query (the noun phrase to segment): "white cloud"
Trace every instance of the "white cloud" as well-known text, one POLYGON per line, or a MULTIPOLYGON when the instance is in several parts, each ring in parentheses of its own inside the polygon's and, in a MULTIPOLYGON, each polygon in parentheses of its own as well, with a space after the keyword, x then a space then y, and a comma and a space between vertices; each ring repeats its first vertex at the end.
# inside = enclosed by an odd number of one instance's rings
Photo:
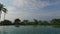
POLYGON ((45 7, 49 5, 51 5, 47 2, 34 0, 10 0, 13 6, 14 6, 27 9, 36 9, 45 7))
MULTIPOLYGON (((29 13, 30 10, 27 9, 36 9, 43 8, 54 4, 49 4, 51 3, 43 1, 39 0, 41 1, 33 0, 9 0, 11 3, 10 7, 9 5, 7 6, 8 12, 6 16, 6 19, 8 19, 12 20, 16 18, 21 18, 21 20, 26 19, 32 19, 37 18, 38 19, 42 18, 45 19, 43 18, 55 17, 60 16, 60 11, 57 11, 53 12, 55 11, 51 12, 47 12, 41 11, 41 13, 34 13, 36 14, 32 13, 29 13), (16 7, 23 8, 22 10, 17 9, 16 7), (29 12, 24 12, 25 9, 29 10, 27 11, 29 12)), ((60 2, 56 2, 54 5, 59 3, 60 2)), ((9 3, 8 2, 8 4, 9 4, 9 3)), ((3 16, 2 15, 2 17, 3 17, 3 16)))

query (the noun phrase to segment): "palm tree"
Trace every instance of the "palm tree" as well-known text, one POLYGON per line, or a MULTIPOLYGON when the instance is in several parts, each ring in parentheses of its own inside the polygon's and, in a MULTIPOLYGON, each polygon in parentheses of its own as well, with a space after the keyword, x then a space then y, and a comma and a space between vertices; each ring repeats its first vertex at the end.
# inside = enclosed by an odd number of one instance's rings
POLYGON ((1 11, 3 7, 3 6, 0 2, 0 18, 1 20, 1 15, 2 11, 1 11))
POLYGON ((0 3, 0 20, 1 18, 1 13, 4 12, 4 19, 5 21, 5 17, 7 10, 8 9, 4 8, 3 4, 0 3))
POLYGON ((5 16, 7 12, 7 9, 5 8, 2 9, 4 13, 4 19, 5 21, 5 16))

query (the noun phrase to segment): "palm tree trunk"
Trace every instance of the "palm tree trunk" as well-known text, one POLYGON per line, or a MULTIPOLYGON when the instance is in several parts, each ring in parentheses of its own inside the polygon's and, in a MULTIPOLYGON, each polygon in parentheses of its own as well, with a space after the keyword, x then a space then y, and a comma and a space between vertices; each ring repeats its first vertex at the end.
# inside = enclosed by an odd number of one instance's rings
POLYGON ((5 17, 6 13, 4 13, 4 19, 5 21, 5 17))
POLYGON ((1 14, 2 12, 0 10, 0 22, 1 20, 1 14))

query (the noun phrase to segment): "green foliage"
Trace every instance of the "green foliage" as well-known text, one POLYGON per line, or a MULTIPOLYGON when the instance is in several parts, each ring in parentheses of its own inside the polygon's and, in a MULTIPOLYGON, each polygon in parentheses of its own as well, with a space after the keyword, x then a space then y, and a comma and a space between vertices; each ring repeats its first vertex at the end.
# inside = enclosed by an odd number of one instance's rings
POLYGON ((16 25, 19 25, 21 21, 20 19, 15 19, 14 23, 12 24, 16 25))
POLYGON ((52 19, 51 22, 52 25, 60 25, 60 19, 52 19))
POLYGON ((38 20, 34 19, 34 25, 38 25, 39 21, 38 23, 38 20))
POLYGON ((25 25, 29 23, 29 21, 27 20, 23 20, 23 22, 25 25))
POLYGON ((3 6, 4 5, 0 3, 0 12, 2 10, 3 6))
POLYGON ((47 21, 43 21, 43 25, 49 25, 49 22, 47 21))
POLYGON ((7 20, 2 21, 1 20, 0 25, 60 25, 60 19, 53 19, 50 21, 49 22, 45 20, 46 21, 43 21, 39 20, 39 21, 35 19, 33 19, 35 20, 30 22, 29 20, 25 20, 21 21, 20 19, 15 19, 13 23, 11 21, 7 20))
POLYGON ((4 20, 3 22, 2 20, 0 24, 3 25, 12 25, 12 22, 8 20, 4 20))

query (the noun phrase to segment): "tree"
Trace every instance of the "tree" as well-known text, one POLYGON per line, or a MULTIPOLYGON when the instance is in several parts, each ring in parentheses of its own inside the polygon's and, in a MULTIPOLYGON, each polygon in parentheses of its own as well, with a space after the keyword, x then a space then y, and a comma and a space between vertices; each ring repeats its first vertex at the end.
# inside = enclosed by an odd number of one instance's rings
POLYGON ((16 27, 20 27, 19 26, 21 22, 21 20, 19 19, 15 19, 14 23, 12 24, 15 25, 16 27))
POLYGON ((38 25, 39 21, 35 19, 34 20, 34 25, 38 25))
POLYGON ((3 20, 5 21, 1 21, 1 25, 12 25, 12 22, 8 20, 3 20))
POLYGON ((21 21, 20 19, 15 19, 14 23, 12 24, 16 25, 19 25, 21 21))
POLYGON ((7 10, 8 9, 4 8, 4 5, 0 3, 0 20, 1 18, 1 13, 4 12, 4 19, 5 21, 5 16, 7 12, 7 10))
POLYGON ((60 25, 60 19, 52 19, 51 22, 52 25, 60 25))
POLYGON ((50 25, 48 21, 43 21, 43 25, 50 25))
POLYGON ((27 25, 29 24, 29 20, 23 20, 23 22, 26 26, 27 25))
POLYGON ((4 19, 5 21, 5 16, 7 12, 7 9, 5 8, 3 8, 4 15, 4 19))
POLYGON ((40 19, 38 24, 41 25, 42 25, 42 21, 40 19))

